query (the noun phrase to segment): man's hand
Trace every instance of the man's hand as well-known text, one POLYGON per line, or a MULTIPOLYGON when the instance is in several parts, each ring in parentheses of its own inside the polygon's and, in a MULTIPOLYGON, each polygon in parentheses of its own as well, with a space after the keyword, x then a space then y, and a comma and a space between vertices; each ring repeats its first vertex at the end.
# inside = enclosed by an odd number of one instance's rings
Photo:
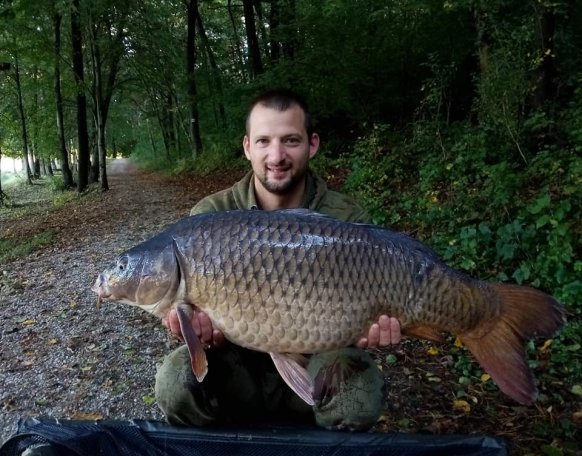
POLYGON ((372 324, 366 337, 361 338, 356 344, 357 347, 365 349, 368 348, 377 348, 399 343, 401 339, 401 333, 399 321, 395 318, 381 315, 377 323, 372 324))
MULTIPOLYGON (((191 323, 195 333, 199 338, 202 344, 213 346, 221 346, 226 342, 222 332, 213 328, 211 320, 206 313, 200 311, 194 310, 192 316, 191 323)), ((182 334, 176 309, 171 309, 167 316, 161 320, 163 325, 171 331, 174 335, 183 340, 182 334)))

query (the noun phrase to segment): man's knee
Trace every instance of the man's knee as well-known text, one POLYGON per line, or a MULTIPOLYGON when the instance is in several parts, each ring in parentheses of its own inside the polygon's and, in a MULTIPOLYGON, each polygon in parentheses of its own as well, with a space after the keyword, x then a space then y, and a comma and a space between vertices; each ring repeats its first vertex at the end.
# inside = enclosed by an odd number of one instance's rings
POLYGON ((384 380, 381 372, 369 354, 362 350, 355 348, 346 348, 315 355, 309 360, 308 371, 315 384, 314 398, 315 402, 314 411, 317 424, 322 427, 336 429, 365 430, 373 426, 381 415, 384 397, 384 380))
POLYGON ((166 356, 156 375, 155 394, 157 403, 169 422, 173 424, 201 426, 213 424, 216 420, 215 411, 215 404, 201 383, 196 380, 192 372, 189 353, 187 346, 183 345, 166 356))

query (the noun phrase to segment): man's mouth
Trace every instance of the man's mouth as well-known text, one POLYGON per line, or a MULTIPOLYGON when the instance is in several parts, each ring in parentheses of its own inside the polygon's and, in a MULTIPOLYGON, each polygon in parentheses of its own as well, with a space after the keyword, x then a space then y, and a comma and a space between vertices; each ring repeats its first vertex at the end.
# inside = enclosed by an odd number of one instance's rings
POLYGON ((273 177, 277 178, 286 176, 289 171, 291 168, 291 166, 267 166, 267 170, 273 177))

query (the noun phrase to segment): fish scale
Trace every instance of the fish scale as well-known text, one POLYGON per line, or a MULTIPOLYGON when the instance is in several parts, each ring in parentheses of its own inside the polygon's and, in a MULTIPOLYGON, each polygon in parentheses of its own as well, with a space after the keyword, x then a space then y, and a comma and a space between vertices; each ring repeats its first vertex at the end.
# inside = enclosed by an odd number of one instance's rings
MULTIPOLYGON (((284 379, 305 400, 309 402, 309 379, 300 366, 284 354, 291 353, 318 353, 354 344, 382 314, 397 317, 405 334, 437 341, 443 330, 457 335, 506 394, 525 404, 531 403, 538 393, 525 357, 524 341, 535 336, 550 337, 565 323, 563 307, 549 295, 528 287, 484 282, 448 267, 430 248, 406 235, 375 226, 343 222, 305 210, 280 211, 233 211, 198 215, 184 219, 153 238, 124 253, 98 277, 93 289, 101 299, 113 299, 139 306, 163 318, 171 309, 186 305, 203 310, 230 341, 245 347, 270 353, 284 379)), ((182 331, 190 331, 187 338, 194 372, 200 381, 205 375, 206 364, 197 361, 204 353, 184 314, 178 311, 182 331)))

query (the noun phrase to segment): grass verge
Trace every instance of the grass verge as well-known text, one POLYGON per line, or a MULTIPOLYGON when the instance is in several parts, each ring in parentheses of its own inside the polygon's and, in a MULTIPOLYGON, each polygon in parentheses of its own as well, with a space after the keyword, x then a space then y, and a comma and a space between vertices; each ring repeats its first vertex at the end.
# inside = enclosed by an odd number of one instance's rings
POLYGON ((54 232, 49 230, 38 234, 27 240, 19 242, 12 239, 0 239, 0 264, 2 264, 19 257, 25 256, 40 248, 50 245, 53 241, 55 236, 54 232))

